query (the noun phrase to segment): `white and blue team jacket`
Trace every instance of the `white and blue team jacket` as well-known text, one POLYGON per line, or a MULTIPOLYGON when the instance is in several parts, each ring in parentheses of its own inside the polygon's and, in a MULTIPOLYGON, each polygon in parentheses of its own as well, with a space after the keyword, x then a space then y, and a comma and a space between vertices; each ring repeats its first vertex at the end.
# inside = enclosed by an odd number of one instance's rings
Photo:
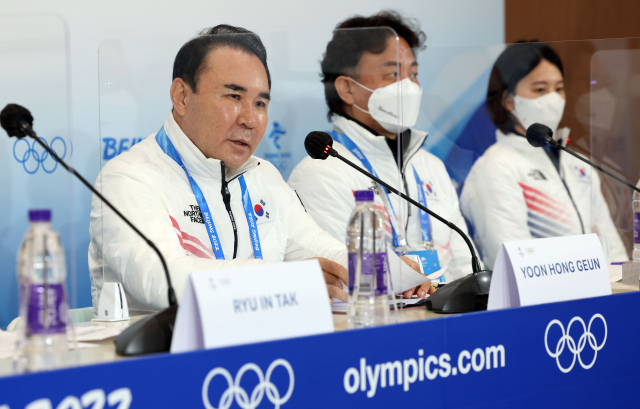
MULTIPOLYGON (((232 225, 221 194, 222 178, 220 161, 206 157, 183 132, 170 112, 164 124, 166 133, 185 165, 204 194, 218 234, 225 259, 216 259, 192 189, 184 170, 159 147, 154 134, 107 163, 98 176, 95 187, 156 244, 166 260, 177 297, 181 297, 188 276, 191 272, 323 257, 347 266, 347 253, 345 245, 321 229, 304 209, 295 193, 285 182, 276 168, 267 161, 251 156, 240 169, 227 168, 224 176, 231 194, 230 204, 237 226, 238 241, 237 258, 233 259, 234 235, 232 225), (255 259, 248 223, 241 198, 240 175, 244 175, 255 213, 263 260, 255 259)), ((104 281, 123 282, 130 310, 158 310, 167 307, 167 286, 161 263, 153 250, 130 228, 94 196, 92 202, 90 231, 89 262, 94 310, 96 316, 99 296, 104 281)))
MULTIPOLYGON (((365 155, 380 179, 418 201, 417 185, 413 169, 419 174, 428 207, 466 232, 467 228, 459 208, 458 196, 442 161, 421 147, 427 137, 426 133, 411 129, 410 143, 404 154, 403 177, 401 182, 397 164, 384 137, 376 136, 355 122, 337 115, 333 124, 335 130, 348 136, 365 155)), ((306 209, 321 227, 343 243, 346 239, 348 219, 355 206, 354 191, 373 189, 374 182, 336 158, 330 157, 325 160, 314 160, 308 157, 298 164, 288 179, 288 183, 300 196, 306 209)), ((435 219, 430 218, 433 242, 438 254, 440 265, 447 268, 444 277, 447 282, 459 278, 472 272, 470 251, 462 238, 448 227, 435 219)), ((391 192, 389 198, 397 216, 405 228, 408 248, 416 248, 423 244, 419 210, 391 192)), ((340 143, 334 141, 333 147, 344 157, 357 165, 361 164, 358 158, 340 143)), ((390 212, 386 209, 380 196, 375 194, 374 205, 388 217, 390 212)))
MULTIPOLYGON (((493 267, 501 242, 593 233, 606 237, 612 262, 627 261, 628 257, 622 241, 616 229, 601 191, 599 174, 583 162, 564 152, 560 151, 560 171, 558 171, 543 148, 532 147, 524 137, 514 134, 505 135, 497 129, 497 141, 475 163, 465 181, 460 198, 462 211, 474 230, 474 239, 483 260, 489 267, 493 267)), ((565 143, 569 129, 558 129, 559 138, 565 143)))

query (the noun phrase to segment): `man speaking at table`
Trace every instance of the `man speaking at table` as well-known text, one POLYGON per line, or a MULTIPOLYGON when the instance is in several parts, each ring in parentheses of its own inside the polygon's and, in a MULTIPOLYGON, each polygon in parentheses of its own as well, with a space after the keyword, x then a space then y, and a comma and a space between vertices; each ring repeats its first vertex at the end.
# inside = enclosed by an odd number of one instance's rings
MULTIPOLYGON (((347 300, 341 281, 347 282, 345 246, 320 228, 306 212, 294 191, 288 187, 275 167, 252 155, 263 136, 267 123, 271 81, 266 59, 266 51, 259 37, 246 29, 220 25, 203 32, 182 47, 175 58, 170 96, 173 108, 158 131, 105 165, 97 179, 96 188, 157 245, 166 260, 177 295, 181 296, 189 272, 239 267, 277 262, 318 258, 322 267, 330 297, 347 300)), ((143 240, 94 196, 91 214, 89 260, 95 316, 103 281, 122 281, 131 310, 159 310, 167 306, 167 285, 159 258, 143 240)))

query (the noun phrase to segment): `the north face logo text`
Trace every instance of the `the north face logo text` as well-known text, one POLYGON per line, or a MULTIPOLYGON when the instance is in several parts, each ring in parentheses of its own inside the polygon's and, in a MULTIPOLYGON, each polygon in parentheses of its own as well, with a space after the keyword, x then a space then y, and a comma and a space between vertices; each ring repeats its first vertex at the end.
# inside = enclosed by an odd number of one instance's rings
POLYGON ((536 169, 532 169, 530 173, 527 175, 529 176, 535 180, 547 180, 547 179, 541 171, 536 169))
POLYGON ((191 210, 185 210, 184 212, 184 216, 190 218, 191 223, 197 223, 204 224, 204 222, 199 206, 195 205, 189 205, 190 209, 191 210))

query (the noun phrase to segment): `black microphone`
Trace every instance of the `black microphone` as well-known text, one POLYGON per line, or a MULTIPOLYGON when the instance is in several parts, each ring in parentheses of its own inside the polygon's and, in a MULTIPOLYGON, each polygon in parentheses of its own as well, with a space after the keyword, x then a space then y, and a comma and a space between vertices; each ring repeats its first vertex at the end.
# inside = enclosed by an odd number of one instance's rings
POLYGON ((464 277, 447 284, 430 296, 426 302, 428 309, 442 313, 455 313, 473 311, 486 308, 492 272, 488 270, 481 270, 479 261, 469 237, 459 228, 455 225, 373 175, 340 155, 333 147, 333 138, 325 132, 315 131, 308 134, 304 143, 307 152, 311 158, 324 160, 329 156, 335 157, 402 198, 427 213, 459 234, 468 246, 472 257, 471 262, 473 274, 464 277))
POLYGON ((168 296, 169 308, 146 317, 130 326, 115 339, 117 353, 123 355, 138 355, 157 352, 169 352, 173 329, 178 306, 177 299, 171 281, 166 262, 156 245, 137 228, 81 175, 68 165, 48 146, 37 136, 32 127, 34 119, 28 109, 16 104, 8 104, 0 113, 0 125, 8 133, 9 137, 23 138, 29 135, 39 144, 59 163, 69 172, 74 175, 112 210, 150 246, 158 256, 162 264, 168 287, 168 296))
POLYGON ((553 140, 553 131, 548 126, 538 123, 534 123, 527 129, 526 134, 527 141, 534 147, 543 147, 548 145, 562 150, 584 162, 595 168, 601 172, 611 177, 636 191, 640 192, 640 189, 624 180, 607 171, 598 165, 565 147, 560 142, 553 140))
POLYGON ((33 118, 30 112, 25 108, 16 104, 8 104, 0 113, 0 126, 8 133, 9 137, 16 137, 20 139, 29 136, 36 138, 35 132, 32 130, 33 118))
POLYGON ((331 153, 331 156, 338 156, 337 152, 332 149, 333 143, 332 137, 327 133, 319 131, 313 131, 307 135, 304 143, 305 149, 310 157, 313 159, 318 159, 325 160, 331 153))

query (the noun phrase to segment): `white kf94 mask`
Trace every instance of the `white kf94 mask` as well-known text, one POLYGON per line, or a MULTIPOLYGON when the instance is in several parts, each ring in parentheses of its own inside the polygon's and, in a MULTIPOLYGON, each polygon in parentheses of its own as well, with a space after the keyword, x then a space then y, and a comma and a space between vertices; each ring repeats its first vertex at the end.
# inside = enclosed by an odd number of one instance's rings
POLYGON ((548 126, 554 133, 554 139, 556 139, 556 132, 563 115, 566 101, 558 92, 551 92, 537 98, 526 98, 516 95, 514 97, 514 103, 515 107, 512 113, 526 130, 534 123, 539 123, 548 126))
POLYGON ((368 111, 361 108, 354 103, 354 106, 362 112, 370 114, 383 128, 389 132, 396 133, 402 132, 416 124, 418 118, 422 94, 422 88, 417 84, 406 78, 402 80, 374 90, 367 87, 350 78, 348 78, 356 84, 372 93, 368 102, 368 111), (399 128, 398 119, 398 109, 402 110, 402 119, 399 128))

